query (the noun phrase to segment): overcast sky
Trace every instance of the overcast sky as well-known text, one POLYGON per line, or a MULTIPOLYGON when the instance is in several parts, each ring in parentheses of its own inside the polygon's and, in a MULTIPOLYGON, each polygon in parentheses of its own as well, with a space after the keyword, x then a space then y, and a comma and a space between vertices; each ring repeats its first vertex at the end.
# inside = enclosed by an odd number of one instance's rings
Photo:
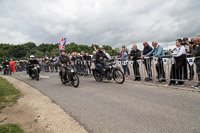
POLYGON ((177 38, 181 38, 185 36, 192 37, 200 34, 200 0, 170 0, 166 1, 158 0, 0 0, 0 43, 7 43, 16 44, 29 42, 33 42, 37 44, 46 43, 58 43, 62 37, 68 37, 68 43, 73 42, 90 45, 93 43, 103 45, 103 44, 115 47, 123 45, 129 45, 135 43, 142 46, 141 42, 156 40, 164 44, 174 42, 177 38))

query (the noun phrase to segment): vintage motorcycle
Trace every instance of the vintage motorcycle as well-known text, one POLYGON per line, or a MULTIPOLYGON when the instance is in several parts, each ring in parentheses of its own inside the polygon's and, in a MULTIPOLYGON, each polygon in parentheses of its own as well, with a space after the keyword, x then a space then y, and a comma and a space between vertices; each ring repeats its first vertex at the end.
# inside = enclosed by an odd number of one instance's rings
POLYGON ((61 82, 64 84, 68 83, 73 85, 74 87, 78 87, 79 85, 79 78, 75 71, 74 72, 74 68, 70 65, 66 66, 64 66, 64 67, 66 71, 66 72, 64 77, 61 76, 61 82))
POLYGON ((4 66, 4 73, 2 74, 7 75, 5 74, 10 75, 12 74, 11 69, 9 65, 5 65, 7 66, 4 66))
POLYGON ((31 73, 32 71, 31 78, 33 79, 37 79, 35 80, 39 81, 39 77, 40 69, 39 65, 33 65, 28 67, 31 67, 31 73))
POLYGON ((106 61, 107 65, 104 68, 105 73, 104 77, 102 74, 100 68, 96 67, 97 68, 92 69, 93 73, 93 75, 95 79, 97 82, 101 82, 103 79, 110 80, 114 79, 118 84, 123 84, 125 80, 125 78, 124 74, 121 70, 120 68, 115 65, 116 63, 112 61, 110 62, 111 61, 107 62, 106 61))

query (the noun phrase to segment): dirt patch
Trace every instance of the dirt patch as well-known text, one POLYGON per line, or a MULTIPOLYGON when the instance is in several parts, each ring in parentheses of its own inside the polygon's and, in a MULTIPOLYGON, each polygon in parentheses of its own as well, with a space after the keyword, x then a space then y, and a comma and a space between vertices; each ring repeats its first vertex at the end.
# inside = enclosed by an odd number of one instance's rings
POLYGON ((48 97, 42 94, 37 90, 27 84, 16 79, 8 76, 1 76, 6 79, 24 94, 23 95, 18 101, 17 104, 14 105, 10 107, 6 107, 0 114, 0 124, 13 123, 20 125, 24 131, 24 132, 31 133, 86 133, 87 131, 77 122, 65 112, 57 105, 53 103, 52 102, 48 97))

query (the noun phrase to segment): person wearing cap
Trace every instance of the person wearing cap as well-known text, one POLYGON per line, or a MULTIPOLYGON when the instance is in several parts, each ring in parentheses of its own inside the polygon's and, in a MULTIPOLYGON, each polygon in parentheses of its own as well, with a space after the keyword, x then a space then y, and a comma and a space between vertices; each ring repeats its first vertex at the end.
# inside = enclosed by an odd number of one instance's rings
POLYGON ((66 73, 65 68, 65 66, 72 64, 71 63, 69 56, 68 57, 65 53, 65 49, 62 49, 61 52, 61 56, 59 58, 60 74, 63 78, 64 77, 66 73))
POLYGON ((102 73, 103 76, 105 73, 104 69, 103 69, 105 65, 105 62, 104 62, 106 58, 108 61, 108 57, 104 54, 103 49, 102 45, 101 47, 100 45, 99 50, 96 54, 96 67, 100 68, 100 69, 102 73))

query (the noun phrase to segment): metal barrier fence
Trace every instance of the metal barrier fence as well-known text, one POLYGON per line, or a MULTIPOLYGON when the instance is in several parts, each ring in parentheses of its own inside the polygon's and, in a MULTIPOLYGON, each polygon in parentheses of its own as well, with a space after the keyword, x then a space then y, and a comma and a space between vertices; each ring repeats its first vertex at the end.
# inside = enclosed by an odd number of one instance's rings
MULTIPOLYGON (((141 59, 133 61, 129 60, 125 61, 121 61, 121 59, 115 59, 116 65, 120 67, 123 71, 123 65, 128 65, 129 72, 129 76, 130 75, 138 79, 142 82, 148 81, 152 81, 154 85, 160 81, 160 82, 168 80, 172 83, 178 82, 178 83, 182 84, 185 82, 189 82, 198 83, 198 74, 196 73, 197 65, 197 61, 200 66, 200 57, 190 57, 186 58, 186 56, 182 61, 178 61, 172 57, 166 56, 161 58, 153 57, 146 57, 143 59, 141 59)), ((83 75, 86 76, 92 74, 91 72, 92 68, 96 68, 94 64, 91 60, 87 61, 83 60, 83 61, 78 60, 74 62, 71 63, 74 65, 76 71, 79 75, 83 75)), ((53 63, 49 62, 51 63, 42 63, 41 66, 41 70, 42 70, 46 72, 56 70, 57 72, 59 68, 57 63, 53 63)))
POLYGON ((180 62, 172 57, 164 57, 160 58, 154 57, 145 57, 145 58, 141 60, 141 59, 133 61, 128 60, 126 61, 120 61, 120 59, 116 59, 115 61, 117 66, 121 67, 122 70, 122 65, 128 65, 128 67, 130 71, 130 75, 133 75, 135 78, 140 77, 141 81, 142 82, 152 80, 154 84, 154 86, 157 82, 158 81, 163 81, 170 80, 171 83, 175 83, 177 80, 179 84, 183 84, 185 82, 191 82, 198 83, 198 74, 196 73, 197 65, 196 66, 197 62, 200 66, 200 57, 192 57, 186 58, 181 61, 180 62))

